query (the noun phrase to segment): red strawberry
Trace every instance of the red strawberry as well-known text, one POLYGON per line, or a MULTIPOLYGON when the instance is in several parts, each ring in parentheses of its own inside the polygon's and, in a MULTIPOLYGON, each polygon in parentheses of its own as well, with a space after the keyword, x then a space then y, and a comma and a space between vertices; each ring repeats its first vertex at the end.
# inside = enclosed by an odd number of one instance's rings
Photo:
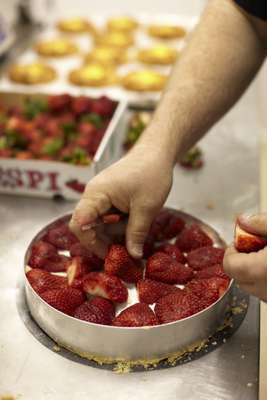
POLYGON ((70 258, 64 255, 57 254, 50 257, 48 257, 44 259, 43 268, 44 269, 47 271, 52 272, 65 272, 67 269, 71 260, 70 258))
POLYGON ((84 247, 78 242, 77 242, 70 247, 70 255, 73 257, 77 256, 81 256, 86 259, 88 264, 90 265, 92 270, 98 270, 102 268, 103 266, 103 260, 94 254, 88 249, 84 247))
POLYGON ((249 233, 242 229, 237 222, 235 229, 235 240, 234 242, 236 250, 240 252, 245 253, 255 252, 260 250, 264 248, 267 244, 267 238, 265 237, 249 233))
POLYGON ((144 244, 143 249, 143 258, 146 259, 152 255, 155 251, 154 239, 150 236, 148 236, 144 244))
POLYGON ((194 224, 190 226, 185 228, 179 236, 178 236, 175 244, 181 251, 186 252, 199 248, 199 247, 210 246, 213 244, 212 239, 196 224, 194 224))
POLYGON ((139 301, 142 303, 152 304, 156 302, 158 299, 171 293, 174 293, 181 290, 175 286, 152 280, 148 279, 143 279, 145 280, 140 280, 137 284, 137 289, 139 297, 139 301))
POLYGON ((164 230, 164 235, 166 239, 171 239, 178 235, 184 228, 185 226, 185 221, 180 218, 174 215, 172 215, 170 219, 168 224, 164 230))
POLYGON ((53 289, 46 291, 41 294, 42 299, 54 308, 64 313, 69 315, 73 315, 75 309, 83 303, 85 299, 84 294, 80 290, 68 287, 68 288, 57 289, 53 289))
POLYGON ((167 323, 179 320, 190 316, 198 312, 200 308, 199 303, 199 299, 195 294, 191 293, 187 293, 182 290, 181 291, 167 295, 158 300, 155 306, 155 313, 161 323, 167 323))
POLYGON ((30 257, 28 263, 32 268, 42 268, 44 264, 47 257, 49 257, 53 256, 57 254, 57 250, 53 245, 42 240, 38 240, 40 241, 35 242, 31 248, 31 252, 30 257))
POLYGON ((193 278, 193 270, 189 267, 187 267, 173 259, 172 257, 167 254, 160 252, 156 253, 147 260, 146 269, 146 278, 152 279, 166 283, 175 284, 183 284, 187 282, 193 278))
POLYGON ((65 277, 63 277, 52 275, 48 272, 37 268, 31 270, 26 273, 27 278, 33 289, 39 294, 43 292, 51 289, 55 289, 67 287, 67 281, 65 277))
POLYGON ((216 264, 222 264, 225 250, 221 248, 217 248, 210 246, 206 246, 192 251, 188 253, 187 257, 187 261, 190 267, 194 269, 195 270, 200 270, 204 268, 210 267, 216 264))
POLYGON ((86 301, 78 307, 76 309, 74 313, 74 317, 81 320, 92 323, 100 324, 105 325, 110 325, 112 320, 109 316, 102 312, 97 306, 93 305, 90 301, 86 301))
POLYGON ((67 269, 67 273, 68 283, 70 286, 76 278, 80 278, 90 272, 91 268, 90 264, 88 264, 86 259, 80 256, 77 256, 72 258, 69 265, 67 269))
POLYGON ((182 252, 178 249, 178 247, 172 244, 167 243, 162 245, 156 251, 163 252, 169 255, 178 262, 184 264, 186 263, 186 259, 182 252))
POLYGON ((103 96, 98 99, 97 99, 92 103, 92 107, 91 111, 103 117, 111 117, 116 107, 117 103, 108 98, 104 96, 103 96))
POLYGON ((207 279, 208 284, 211 289, 214 288, 215 288, 218 290, 219 296, 220 297, 224 294, 227 289, 228 289, 230 281, 230 278, 227 277, 227 279, 222 278, 218 277, 214 277, 207 279))
POLYGON ((208 306, 216 301, 220 297, 224 294, 229 285, 229 279, 217 278, 218 277, 214 277, 207 279, 195 279, 190 282, 186 285, 185 290, 192 292, 199 298, 204 306, 202 308, 208 307, 208 306))
POLYGON ((153 222, 151 226, 150 233, 153 238, 157 241, 161 241, 166 239, 170 239, 174 237, 184 229, 185 223, 182 219, 176 216, 167 210, 163 209, 158 215, 153 222))
POLYGON ((115 309, 114 305, 110 300, 100 297, 95 297, 90 300, 90 302, 91 304, 100 309, 103 314, 109 319, 110 324, 115 316, 115 309))
POLYGON ((81 278, 77 278, 75 279, 74 279, 70 286, 73 288, 83 291, 83 279, 81 278))
POLYGON ((71 102, 71 96, 67 94, 64 94, 60 95, 53 95, 48 97, 48 106, 50 110, 56 112, 60 112, 65 109, 68 108, 71 102))
POLYGON ((50 229, 49 229, 44 238, 50 243, 52 244, 59 249, 64 250, 69 250, 72 245, 76 243, 77 243, 78 239, 76 237, 70 230, 67 224, 63 223, 61 224, 50 229))
POLYGON ((203 270, 196 271, 195 278, 200 279, 202 279, 214 277, 219 277, 224 279, 228 279, 228 277, 225 273, 222 267, 222 265, 213 265, 213 266, 202 269, 203 270))
POLYGON ((128 295, 128 291, 127 289, 119 278, 115 276, 111 276, 104 273, 98 272, 91 272, 84 277, 83 282, 83 290, 88 294, 103 297, 115 302, 120 303, 127 301, 128 295))
POLYGON ((113 326, 124 327, 138 327, 156 325, 159 323, 154 313, 147 304, 143 303, 137 303, 123 310, 113 321, 113 326))
POLYGON ((93 101, 93 100, 89 98, 84 96, 80 96, 80 97, 73 98, 72 101, 71 108, 74 114, 79 116, 80 114, 85 113, 90 113, 93 101))
POLYGON ((142 278, 143 274, 143 270, 139 264, 129 254, 127 250, 124 246, 118 244, 116 245, 111 245, 109 250, 105 258, 105 262, 104 266, 105 272, 109 275, 113 275, 117 276, 123 280, 128 283, 135 283, 142 278))

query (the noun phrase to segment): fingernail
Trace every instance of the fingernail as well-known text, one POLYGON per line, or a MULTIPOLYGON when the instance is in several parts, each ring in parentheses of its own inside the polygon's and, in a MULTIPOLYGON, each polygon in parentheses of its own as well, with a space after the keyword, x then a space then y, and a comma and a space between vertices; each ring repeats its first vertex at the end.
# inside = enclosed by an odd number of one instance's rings
POLYGON ((240 215, 239 215, 238 219, 242 221, 241 222, 247 223, 250 222, 250 221, 253 216, 251 213, 244 213, 240 215))
POLYGON ((140 258, 143 256, 143 246, 138 244, 131 244, 130 242, 129 247, 129 249, 133 257, 140 258))

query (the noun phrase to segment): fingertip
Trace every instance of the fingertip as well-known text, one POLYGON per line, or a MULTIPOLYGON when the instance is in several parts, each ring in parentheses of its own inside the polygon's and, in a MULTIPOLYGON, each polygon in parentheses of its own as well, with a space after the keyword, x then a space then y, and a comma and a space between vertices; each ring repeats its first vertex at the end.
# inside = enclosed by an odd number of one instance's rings
POLYGON ((128 241, 127 244, 127 249, 130 255, 134 258, 138 259, 142 258, 143 254, 143 245, 138 243, 139 244, 131 242, 133 241, 128 241))

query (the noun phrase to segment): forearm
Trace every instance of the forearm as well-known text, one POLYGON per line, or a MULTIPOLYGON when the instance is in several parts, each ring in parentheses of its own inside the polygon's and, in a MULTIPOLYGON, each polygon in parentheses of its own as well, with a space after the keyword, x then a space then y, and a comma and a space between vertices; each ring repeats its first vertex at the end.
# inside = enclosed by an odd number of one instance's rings
POLYGON ((201 20, 186 49, 173 69, 171 76, 163 94, 159 105, 154 115, 152 122, 140 140, 140 146, 149 144, 158 148, 167 153, 169 158, 174 163, 178 159, 203 136, 212 125, 218 121, 238 99, 245 90, 259 69, 265 57, 265 50, 256 32, 244 14, 229 0, 211 0, 201 20))

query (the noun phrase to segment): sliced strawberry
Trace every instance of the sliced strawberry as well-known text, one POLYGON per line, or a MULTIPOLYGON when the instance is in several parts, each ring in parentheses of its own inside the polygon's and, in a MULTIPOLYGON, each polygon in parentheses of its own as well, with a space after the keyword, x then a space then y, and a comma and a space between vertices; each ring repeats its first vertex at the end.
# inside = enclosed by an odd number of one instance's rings
POLYGON ((208 246, 212 246, 213 242, 211 238, 196 224, 194 224, 190 226, 185 228, 177 238, 175 243, 178 248, 183 252, 187 252, 191 251, 200 247, 208 246))
POLYGON ((143 303, 152 304, 162 297, 167 295, 171 293, 174 293, 181 290, 182 289, 177 288, 176 286, 167 284, 149 279, 143 279, 145 280, 140 280, 137 284, 137 288, 139 299, 140 302, 143 303))
POLYGON ((200 300, 203 308, 207 307, 216 301, 224 294, 227 289, 229 285, 229 279, 217 278, 218 277, 214 277, 207 279, 195 279, 188 283, 185 288, 186 291, 193 292, 200 300))
POLYGON ((200 308, 199 301, 198 297, 193 293, 187 293, 182 290, 181 291, 167 295, 158 300, 155 306, 155 313, 161 323, 167 323, 176 321, 190 316, 198 312, 200 308))
POLYGON ((210 267, 216 264, 222 264, 225 251, 225 250, 221 248, 217 248, 210 246, 206 246, 192 251, 188 253, 187 257, 187 261, 190 267, 194 269, 195 270, 200 270, 204 268, 210 267))
POLYGON ((184 229, 185 223, 182 219, 176 216, 166 209, 162 209, 151 225, 150 234, 156 241, 160 241, 173 238, 184 229))
POLYGON ((113 303, 109 300, 98 296, 99 297, 94 297, 90 299, 90 303, 101 310, 101 311, 106 317, 109 321, 109 323, 110 325, 112 321, 115 316, 115 307, 113 303))
POLYGON ((84 294, 80 290, 68 287, 68 288, 57 289, 53 289, 46 291, 41 294, 42 299, 54 308, 64 313, 69 315, 73 315, 75 309, 83 303, 85 299, 84 294))
POLYGON ((193 270, 189 267, 187 267, 173 259, 172 257, 167 254, 160 252, 156 253, 147 260, 146 269, 146 278, 152 279, 166 283, 175 284, 183 284, 187 282, 193 278, 193 270))
POLYGON ((200 279, 204 279, 214 277, 219 277, 224 279, 228 279, 228 277, 225 273, 222 267, 222 265, 213 265, 213 266, 205 268, 201 269, 203 270, 196 271, 195 276, 195 278, 200 279))
POLYGON ((52 289, 64 288, 67 287, 67 281, 65 277, 63 277, 52 275, 48 272, 37 268, 31 270, 26 273, 27 278, 33 289, 39 294, 45 291, 52 289))
POLYGON ((237 222, 235 229, 235 240, 234 242, 236 250, 240 252, 245 253, 256 252, 264 248, 267 244, 267 238, 265 237, 249 233, 242 229, 237 222))
POLYGON ((120 327, 138 327, 156 325, 159 323, 154 313, 147 304, 143 303, 137 303, 125 309, 114 319, 112 325, 120 327))
POLYGON ((77 243, 78 239, 76 237, 70 230, 67 224, 63 223, 59 225, 52 228, 48 230, 45 236, 45 240, 52 244, 57 248, 63 250, 69 250, 72 245, 76 243, 77 243))
POLYGON ((127 250, 124 246, 117 244, 119 245, 111 245, 107 255, 106 254, 104 267, 105 271, 108 275, 113 275, 117 276, 123 280, 128 283, 135 283, 142 278, 143 274, 143 270, 139 263, 132 258, 129 254, 127 250))
POLYGON ((186 263, 186 259, 182 252, 180 251, 178 247, 172 244, 167 243, 162 245, 156 251, 163 252, 169 255, 178 262, 184 264, 186 263))
POLYGON ((83 291, 83 279, 81 278, 77 278, 73 280, 70 286, 73 288, 83 291))
POLYGON ((84 277, 83 282, 83 290, 88 294, 103 297, 115 302, 120 303, 127 301, 128 295, 128 290, 119 278, 115 276, 111 276, 104 273, 98 272, 91 272, 84 277))
POLYGON ((68 284, 71 285, 75 279, 80 278, 84 276, 92 270, 91 265, 87 263, 87 259, 81 256, 77 256, 72 258, 69 265, 67 269, 67 272, 68 284))
POLYGON ((53 256, 57 254, 57 249, 53 245, 42 240, 38 240, 40 241, 35 242, 31 248, 31 252, 30 257, 28 263, 32 268, 42 268, 45 262, 45 259, 49 257, 53 256))
POLYGON ((70 263, 71 259, 68 257, 64 255, 57 254, 50 257, 45 258, 43 264, 43 269, 50 272, 65 272, 67 269, 70 263))
POLYGON ((88 322, 93 323, 104 325, 110 325, 112 320, 108 315, 101 311, 97 306, 93 305, 90 301, 86 301, 78 307, 76 309, 74 313, 74 317, 81 320, 88 322))
POLYGON ((94 254, 88 249, 83 246, 78 242, 77 242, 70 247, 70 255, 73 257, 77 256, 81 256, 86 259, 88 264, 90 264, 92 270, 100 270, 103 266, 103 260, 98 257, 98 256, 94 254))

